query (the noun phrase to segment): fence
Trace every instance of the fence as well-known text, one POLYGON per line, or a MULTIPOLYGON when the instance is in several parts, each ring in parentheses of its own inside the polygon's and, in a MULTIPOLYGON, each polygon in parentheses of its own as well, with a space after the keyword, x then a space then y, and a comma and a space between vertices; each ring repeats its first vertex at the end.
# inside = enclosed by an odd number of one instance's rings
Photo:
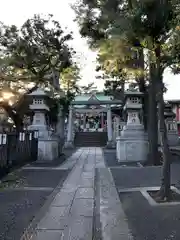
POLYGON ((11 167, 23 165, 29 162, 38 160, 37 159, 38 149, 38 132, 36 131, 25 131, 27 132, 22 132, 18 133, 14 132, 5 134, 1 133, 0 134, 0 177, 1 177, 8 172, 11 167))

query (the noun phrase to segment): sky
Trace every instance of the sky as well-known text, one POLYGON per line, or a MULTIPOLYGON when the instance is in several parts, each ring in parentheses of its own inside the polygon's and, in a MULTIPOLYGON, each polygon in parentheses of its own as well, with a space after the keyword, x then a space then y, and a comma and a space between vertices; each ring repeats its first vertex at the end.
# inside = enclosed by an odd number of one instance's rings
MULTIPOLYGON (((96 53, 91 51, 88 46, 85 40, 81 38, 77 24, 74 22, 75 16, 74 12, 69 5, 75 2, 75 0, 44 0, 32 0, 28 1, 22 0, 6 0, 1 2, 0 13, 0 20, 6 24, 14 24, 20 27, 29 17, 33 17, 34 14, 47 14, 49 13, 54 15, 54 19, 59 21, 62 27, 67 27, 69 31, 73 31, 74 39, 72 45, 75 49, 79 58, 82 68, 81 72, 82 76, 81 84, 86 85, 94 81, 97 86, 99 90, 103 88, 104 81, 95 78, 96 74, 95 70, 96 64, 96 53)), ((166 71, 164 75, 164 81, 168 88, 168 90, 165 96, 166 99, 180 99, 180 75, 175 76, 168 71, 166 71)))

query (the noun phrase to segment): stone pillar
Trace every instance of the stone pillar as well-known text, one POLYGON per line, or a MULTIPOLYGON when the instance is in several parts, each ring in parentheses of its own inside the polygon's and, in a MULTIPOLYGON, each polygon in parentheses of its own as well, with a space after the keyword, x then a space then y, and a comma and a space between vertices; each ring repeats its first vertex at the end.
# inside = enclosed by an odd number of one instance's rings
POLYGON ((68 124, 67 140, 65 144, 65 148, 73 148, 73 108, 71 105, 69 108, 68 124))
POLYGON ((101 116, 101 128, 104 129, 104 113, 102 111, 101 116))
POLYGON ((58 115, 58 119, 57 126, 56 127, 58 136, 63 139, 64 137, 64 132, 65 118, 63 112, 63 108, 64 107, 60 106, 58 115))
POLYGON ((86 128, 86 114, 83 114, 83 132, 86 128))
POLYGON ((108 148, 112 148, 113 146, 113 137, 112 124, 112 120, 111 107, 109 104, 107 107, 107 131, 108 139, 107 146, 108 148))
POLYGON ((114 130, 115 134, 115 138, 119 136, 120 136, 120 118, 119 117, 115 117, 115 119, 114 123, 115 121, 114 125, 115 123, 114 130))

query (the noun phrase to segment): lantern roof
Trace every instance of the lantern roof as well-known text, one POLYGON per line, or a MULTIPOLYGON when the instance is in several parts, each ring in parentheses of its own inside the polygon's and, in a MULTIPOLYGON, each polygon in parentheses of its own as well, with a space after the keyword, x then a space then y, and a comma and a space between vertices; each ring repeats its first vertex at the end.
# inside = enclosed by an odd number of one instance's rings
POLYGON ((40 88, 38 88, 29 94, 27 95, 32 96, 47 96, 47 93, 43 92, 45 91, 40 88))

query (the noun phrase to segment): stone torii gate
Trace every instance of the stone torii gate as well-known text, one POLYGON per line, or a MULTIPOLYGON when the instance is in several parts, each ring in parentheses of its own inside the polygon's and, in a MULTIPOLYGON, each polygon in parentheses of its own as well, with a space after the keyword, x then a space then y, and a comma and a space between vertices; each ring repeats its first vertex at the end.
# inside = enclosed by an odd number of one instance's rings
POLYGON ((104 111, 107 115, 107 134, 108 138, 107 147, 111 147, 114 145, 113 136, 112 123, 112 119, 111 106, 114 105, 121 105, 123 101, 119 100, 112 100, 111 97, 107 97, 107 98, 102 100, 97 98, 96 94, 92 94, 89 98, 88 100, 77 100, 75 99, 71 104, 69 108, 68 126, 67 139, 67 140, 65 144, 65 148, 72 148, 74 145, 73 133, 74 125, 74 115, 77 113, 85 113, 83 114, 92 113, 104 113, 104 111), (93 109, 88 107, 93 106, 93 109))

